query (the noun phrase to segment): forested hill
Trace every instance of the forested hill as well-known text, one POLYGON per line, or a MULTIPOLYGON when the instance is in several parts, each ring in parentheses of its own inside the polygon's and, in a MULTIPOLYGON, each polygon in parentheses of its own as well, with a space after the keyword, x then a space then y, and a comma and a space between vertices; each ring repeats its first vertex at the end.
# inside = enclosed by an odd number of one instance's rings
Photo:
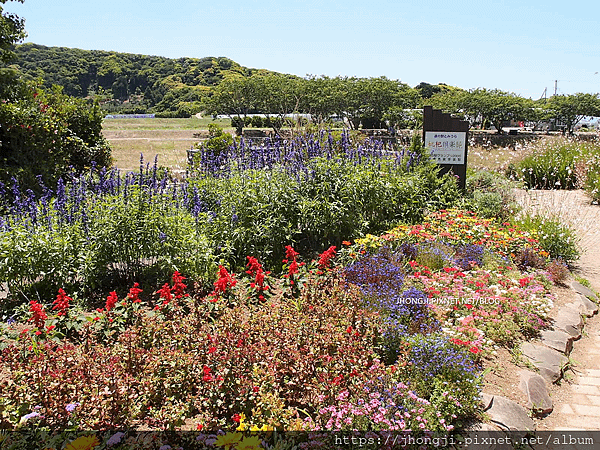
POLYGON ((78 97, 99 95, 105 109, 116 112, 144 113, 149 112, 162 112, 173 115, 187 116, 202 109, 202 98, 229 73, 238 73, 248 77, 259 70, 244 67, 225 57, 186 58, 172 59, 161 57, 96 50, 85 50, 61 47, 48 47, 31 43, 16 46, 15 52, 18 57, 12 62, 24 73, 34 78, 41 77, 46 88, 54 84, 63 86, 64 93, 78 97))

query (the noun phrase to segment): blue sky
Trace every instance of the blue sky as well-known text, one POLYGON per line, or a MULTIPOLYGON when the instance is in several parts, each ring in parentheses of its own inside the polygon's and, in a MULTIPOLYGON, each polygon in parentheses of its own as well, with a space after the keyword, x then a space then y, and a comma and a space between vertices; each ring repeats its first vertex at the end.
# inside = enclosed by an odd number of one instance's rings
POLYGON ((108 0, 90 3, 72 0, 25 0, 24 5, 10 0, 3 8, 26 18, 27 41, 43 45, 105 50, 163 56, 174 58, 187 57, 225 56, 247 67, 261 68, 304 76, 308 74, 335 76, 340 75, 366 77, 386 76, 414 86, 422 81, 434 84, 441 82, 468 89, 477 87, 496 88, 536 99, 547 89, 548 95, 553 95, 557 79, 557 93, 600 92, 600 3, 571 3, 539 0, 503 1, 472 0, 457 2, 426 0, 420 2, 311 0, 299 2, 264 0, 187 1, 181 0, 108 0))

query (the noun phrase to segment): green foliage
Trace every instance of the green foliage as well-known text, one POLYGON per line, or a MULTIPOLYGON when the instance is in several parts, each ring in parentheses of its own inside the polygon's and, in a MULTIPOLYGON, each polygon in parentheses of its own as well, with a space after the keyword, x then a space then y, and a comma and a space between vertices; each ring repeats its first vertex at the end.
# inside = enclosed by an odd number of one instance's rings
POLYGON ((577 93, 572 95, 556 95, 550 98, 547 106, 557 120, 565 124, 565 131, 572 135, 575 126, 586 116, 600 116, 600 100, 597 94, 591 94, 577 93))
POLYGON ((449 113, 458 115, 469 121, 471 125, 486 128, 493 125, 498 133, 502 133, 502 126, 504 122, 511 120, 527 120, 533 109, 533 103, 513 93, 506 92, 496 89, 490 90, 483 88, 468 91, 457 89, 443 91, 432 96, 428 103, 449 113))
POLYGON ((513 218, 519 209, 513 190, 515 183, 508 180, 502 175, 495 172, 480 170, 476 172, 468 170, 466 182, 466 195, 463 201, 463 208, 476 211, 479 216, 485 218, 494 218, 501 222, 506 222, 513 218))
MULTIPOLYGON (((15 57, 13 50, 13 46, 24 39, 27 35, 24 28, 24 19, 17 16, 16 14, 4 12, 3 7, 0 5, 0 63, 7 63, 15 57)), ((0 4, 5 4, 8 0, 0 0, 0 4)), ((15 0, 22 4, 24 0, 15 0)))
POLYGON ((229 73, 247 74, 249 70, 226 58, 187 58, 171 59, 163 57, 139 55, 96 50, 92 51, 59 47, 48 47, 30 43, 15 47, 16 63, 25 74, 31 77, 42 76, 46 89, 55 84, 63 86, 66 94, 81 97, 100 95, 106 97, 104 107, 111 112, 151 112, 162 113, 171 117, 187 117, 203 109, 203 101, 208 96, 211 87, 216 85, 229 73))
POLYGON ((230 146, 234 145, 234 140, 230 133, 224 133, 222 128, 215 124, 208 124, 209 140, 197 144, 196 148, 205 150, 209 152, 214 156, 218 156, 219 154, 226 153, 230 146))
POLYGON ((88 241, 91 249, 86 252, 86 261, 82 271, 85 277, 84 289, 89 290, 96 288, 106 289, 107 285, 118 281, 122 284, 142 282, 151 287, 157 278, 162 280, 176 269, 198 280, 207 280, 214 269, 214 259, 206 237, 198 231, 195 221, 190 215, 167 204, 153 200, 141 192, 136 191, 129 202, 124 203, 120 198, 107 198, 101 202, 90 212, 89 235, 88 241), (111 211, 110 216, 102 212, 107 210, 111 211))
POLYGON ((555 189, 571 189, 584 188, 593 202, 597 203, 600 199, 600 145, 594 141, 583 141, 567 139, 561 139, 548 142, 543 142, 535 146, 532 152, 514 164, 508 167, 507 173, 511 178, 523 181, 528 188, 555 189))
POLYGON ((539 244, 549 255, 552 259, 560 259, 569 265, 578 259, 580 253, 578 247, 579 239, 573 229, 568 226, 563 224, 558 217, 539 215, 526 214, 516 222, 524 230, 536 231, 538 236, 539 244))
MULTIPOLYGON (((98 199, 86 206, 85 219, 67 223, 57 217, 52 218, 54 226, 49 225, 51 217, 45 217, 35 228, 19 226, 3 231, 0 243, 0 282, 7 282, 10 293, 31 298, 46 298, 60 288, 82 295, 100 294, 116 284, 130 284, 136 281, 154 287, 155 280, 166 277, 176 269, 202 282, 209 279, 215 268, 211 247, 205 235, 199 230, 193 217, 188 213, 148 195, 136 188, 125 201, 119 197, 106 197, 98 199)), ((75 208, 71 203, 67 208, 75 208)), ((40 206, 40 216, 43 210, 40 206)))
POLYGON ((255 128, 262 128, 264 125, 265 124, 265 120, 260 116, 256 116, 256 115, 251 118, 251 126, 255 128))
POLYGON ((215 216, 204 222, 206 234, 236 266, 244 265, 246 255, 256 255, 270 267, 274 267, 282 258, 285 245, 293 242, 302 253, 324 250, 331 244, 339 245, 342 240, 351 239, 375 230, 381 231, 401 221, 415 222, 421 219, 426 209, 435 209, 451 205, 458 196, 456 185, 449 177, 437 177, 437 167, 428 165, 409 173, 383 161, 380 168, 369 164, 356 165, 339 160, 315 159, 310 164, 311 176, 298 181, 294 175, 278 170, 267 171, 261 170, 250 171, 225 179, 201 179, 192 182, 199 192, 211 192, 211 197, 220 199, 214 210, 215 216))
POLYGON ((2 155, 0 159, 0 181, 8 185, 13 177, 24 187, 38 190, 39 186, 35 176, 40 175, 43 182, 47 185, 54 185, 58 178, 73 170, 80 172, 94 161, 101 166, 111 165, 111 151, 106 140, 102 136, 102 116, 98 103, 89 104, 82 100, 64 95, 58 87, 49 92, 43 91, 34 83, 24 81, 17 72, 3 70, 0 74, 3 84, 1 91, 4 100, 0 105, 0 142, 2 142, 2 155))

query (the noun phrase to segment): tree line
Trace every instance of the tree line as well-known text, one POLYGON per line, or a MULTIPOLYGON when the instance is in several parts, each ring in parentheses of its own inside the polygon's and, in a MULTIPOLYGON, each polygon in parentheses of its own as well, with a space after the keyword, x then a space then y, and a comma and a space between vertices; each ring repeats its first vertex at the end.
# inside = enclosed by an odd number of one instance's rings
POLYGON ((472 127, 487 128, 493 126, 501 133, 503 124, 513 121, 534 124, 552 120, 563 127, 564 132, 571 133, 584 116, 600 116, 598 94, 555 95, 548 99, 532 100, 503 90, 480 88, 467 90, 441 83, 436 85, 423 82, 414 87, 383 76, 374 78, 310 76, 303 77, 244 67, 227 58, 219 57, 169 59, 164 57, 139 55, 106 51, 48 47, 27 43, 14 48, 15 59, 13 63, 27 78, 40 79, 43 86, 61 85, 67 95, 98 99, 105 112, 134 113, 154 113, 163 117, 186 117, 199 112, 230 115, 239 133, 244 126, 256 125, 272 127, 278 132, 290 114, 307 114, 316 125, 335 118, 345 121, 351 128, 414 128, 420 125, 420 112, 416 111, 426 103, 469 121, 472 127), (260 113, 266 116, 262 123, 249 117, 260 113))
POLYGON ((257 70, 244 67, 226 57, 186 58, 173 59, 157 56, 150 56, 98 50, 88 50, 60 47, 51 47, 30 43, 15 46, 13 65, 29 78, 42 80, 42 85, 46 88, 56 85, 62 86, 65 94, 81 98, 89 97, 98 99, 105 111, 119 113, 142 113, 153 112, 166 117, 187 117, 203 109, 203 99, 209 95, 212 88, 221 82, 225 76, 234 74, 244 76, 251 76, 257 70))

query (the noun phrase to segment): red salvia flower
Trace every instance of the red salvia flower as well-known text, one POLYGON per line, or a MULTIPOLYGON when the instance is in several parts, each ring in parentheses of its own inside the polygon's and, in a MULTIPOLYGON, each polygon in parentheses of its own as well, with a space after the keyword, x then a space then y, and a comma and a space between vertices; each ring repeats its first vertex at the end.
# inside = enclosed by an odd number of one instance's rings
POLYGON ((261 264, 256 258, 251 256, 247 256, 248 261, 246 273, 251 276, 254 276, 254 282, 250 282, 250 288, 256 290, 259 295, 259 300, 263 301, 264 297, 261 293, 269 289, 269 286, 265 286, 265 277, 271 272, 265 272, 261 264))
POLYGON ((141 289, 139 289, 139 283, 136 282, 132 288, 130 288, 127 298, 131 299, 133 304, 134 303, 140 303, 141 301, 139 298, 139 294, 144 291, 141 289))
POLYGON ((288 276, 290 277, 297 273, 298 273, 298 264, 294 259, 290 265, 288 272, 288 276))
POLYGON ((318 265, 320 269, 328 268, 331 261, 336 255, 336 246, 331 246, 330 248, 321 254, 319 258, 318 265))
POLYGON ((161 289, 157 291, 162 299, 163 299, 163 305, 167 305, 172 299, 173 297, 169 283, 165 283, 161 289))
POLYGON ((250 275, 263 270, 261 265, 257 259, 257 258, 251 256, 247 256, 248 262, 247 264, 248 270, 245 272, 250 275))
POLYGON ((33 300, 30 303, 30 312, 33 314, 29 321, 33 321, 36 326, 40 329, 44 327, 45 321, 48 317, 43 308, 43 305, 33 300))
POLYGON ((114 307, 118 301, 118 297, 115 291, 111 292, 110 292, 109 296, 108 296, 106 301, 105 308, 107 312, 114 308, 114 307))
POLYGON ((179 271, 175 271, 172 278, 173 280, 173 288, 172 288, 175 295, 175 298, 180 299, 183 295, 186 288, 187 287, 183 282, 186 278, 180 275, 179 271))
POLYGON ((62 316, 66 315, 66 312, 69 307, 69 302, 74 300, 68 296, 62 288, 60 288, 56 299, 53 303, 53 310, 58 310, 57 316, 62 316))
POLYGON ((295 251, 291 245, 288 245, 284 248, 286 248, 286 259, 295 261, 296 257, 300 254, 299 253, 295 251))
POLYGON ((233 287, 237 284, 237 280, 232 276, 234 275, 229 274, 225 267, 219 265, 219 276, 218 280, 214 284, 215 288, 214 292, 217 294, 221 293, 225 293, 228 289, 233 287))

